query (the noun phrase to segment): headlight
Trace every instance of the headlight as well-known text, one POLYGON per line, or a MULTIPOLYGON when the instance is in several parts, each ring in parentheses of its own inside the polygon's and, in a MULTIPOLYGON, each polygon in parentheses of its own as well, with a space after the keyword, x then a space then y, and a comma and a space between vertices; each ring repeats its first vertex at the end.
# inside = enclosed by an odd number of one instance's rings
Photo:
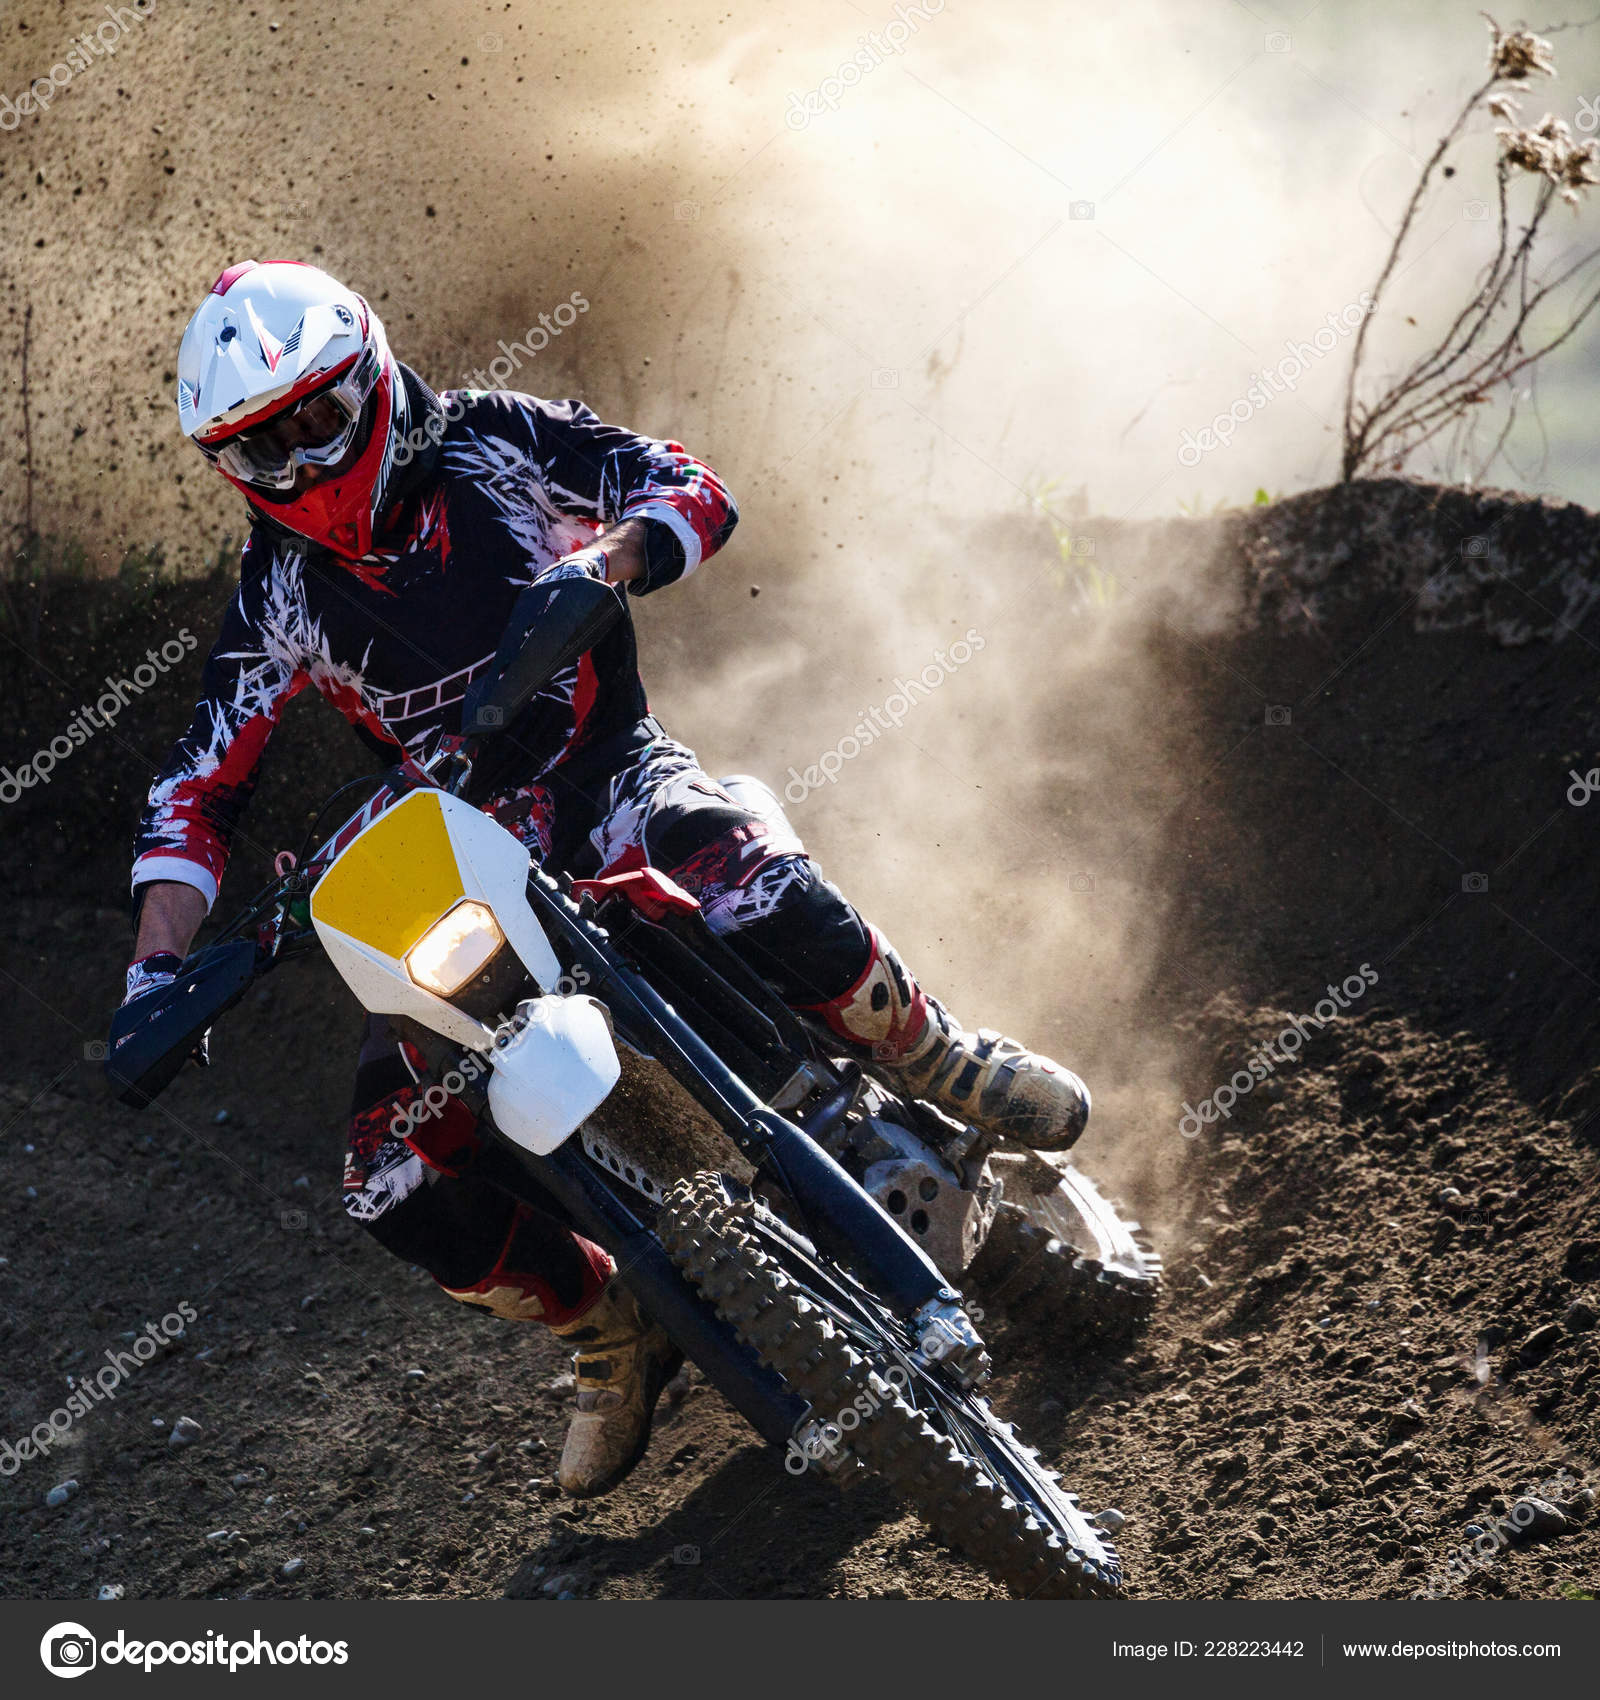
POLYGON ((460 902, 426 932, 404 959, 413 982, 443 998, 449 999, 486 966, 505 943, 505 937, 491 910, 480 902, 469 900, 460 902))

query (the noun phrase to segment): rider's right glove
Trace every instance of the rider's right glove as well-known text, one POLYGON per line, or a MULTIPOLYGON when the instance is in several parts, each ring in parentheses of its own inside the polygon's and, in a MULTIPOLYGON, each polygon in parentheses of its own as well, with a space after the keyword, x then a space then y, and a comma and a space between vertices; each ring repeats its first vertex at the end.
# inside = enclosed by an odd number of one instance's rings
POLYGON ((119 1047, 139 1023, 141 1013, 137 1007, 142 999, 172 983, 182 967, 182 959, 172 952, 155 952, 130 964, 126 973, 126 994, 122 1004, 112 1016, 108 1037, 108 1054, 114 1056, 119 1047))
POLYGON ((182 967, 182 961, 176 954, 169 952, 155 952, 130 964, 126 972, 126 992, 122 1007, 126 1007, 147 994, 171 984, 182 967))

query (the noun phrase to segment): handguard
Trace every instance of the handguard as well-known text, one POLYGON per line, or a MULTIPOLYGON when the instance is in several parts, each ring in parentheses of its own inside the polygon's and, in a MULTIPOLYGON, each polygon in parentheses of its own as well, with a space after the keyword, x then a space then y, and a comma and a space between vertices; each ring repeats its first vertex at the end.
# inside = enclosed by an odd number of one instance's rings
POLYGON ((469 735, 490 735, 508 729, 538 693, 559 673, 576 662, 623 616, 625 605, 617 588, 586 576, 542 580, 521 591, 492 665, 469 688, 463 701, 461 731, 469 735))
POLYGON ((171 984, 122 1006, 112 1018, 104 1073, 119 1101, 133 1108, 143 1108, 169 1084, 200 1045, 214 1020, 242 998, 256 973, 256 947, 250 940, 238 939, 206 948, 185 964, 171 984))

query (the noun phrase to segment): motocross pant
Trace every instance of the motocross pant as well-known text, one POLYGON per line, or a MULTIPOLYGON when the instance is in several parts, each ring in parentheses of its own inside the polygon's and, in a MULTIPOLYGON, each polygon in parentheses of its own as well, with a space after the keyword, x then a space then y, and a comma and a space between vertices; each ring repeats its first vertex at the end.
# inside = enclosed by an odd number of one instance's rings
MULTIPOLYGON (((775 821, 751 811, 699 768, 695 755, 648 721, 611 761, 553 774, 494 798, 487 811, 520 838, 540 864, 585 878, 648 864, 668 875, 698 899, 707 923, 790 1004, 817 1012, 844 1038, 882 1047, 900 1039, 886 1023, 919 1016, 922 996, 880 936, 823 876, 780 815, 775 821)), ((419 1052, 399 1040, 383 1017, 370 1017, 358 1065, 344 1174, 345 1210, 389 1250, 428 1271, 450 1295, 502 1317, 566 1324, 592 1305, 613 1269, 603 1250, 473 1177, 476 1119, 458 1099, 419 1119, 408 1113, 430 1086, 419 1052)))

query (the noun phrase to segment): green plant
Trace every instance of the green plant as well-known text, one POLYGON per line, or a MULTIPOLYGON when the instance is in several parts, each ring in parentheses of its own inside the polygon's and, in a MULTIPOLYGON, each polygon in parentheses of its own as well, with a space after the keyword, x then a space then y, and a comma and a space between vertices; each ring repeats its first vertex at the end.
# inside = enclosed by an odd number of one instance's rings
POLYGON ((1118 588, 1115 576, 1095 559, 1095 538, 1085 535, 1075 537, 1069 525, 1052 510, 1050 499, 1060 486, 1060 478, 1055 478, 1036 485, 1028 494, 1029 505, 1047 521, 1056 545, 1057 563, 1051 573, 1052 582, 1059 591, 1075 588, 1085 603, 1095 607, 1105 607, 1115 600, 1118 588))

